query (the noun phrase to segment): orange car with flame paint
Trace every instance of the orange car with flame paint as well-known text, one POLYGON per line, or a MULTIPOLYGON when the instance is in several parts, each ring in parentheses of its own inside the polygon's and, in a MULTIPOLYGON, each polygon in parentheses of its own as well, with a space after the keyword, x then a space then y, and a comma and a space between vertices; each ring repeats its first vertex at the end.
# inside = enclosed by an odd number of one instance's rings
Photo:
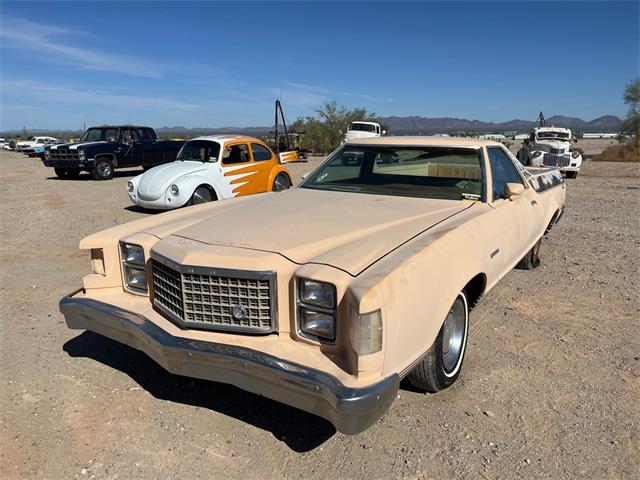
POLYGON ((263 141, 252 137, 236 135, 218 135, 198 137, 185 143, 174 162, 155 167, 140 175, 131 179, 127 184, 127 189, 130 199, 134 204, 144 208, 165 210, 222 199, 264 192, 279 191, 289 188, 291 184, 290 174, 283 163, 290 161, 290 152, 274 153, 263 141))

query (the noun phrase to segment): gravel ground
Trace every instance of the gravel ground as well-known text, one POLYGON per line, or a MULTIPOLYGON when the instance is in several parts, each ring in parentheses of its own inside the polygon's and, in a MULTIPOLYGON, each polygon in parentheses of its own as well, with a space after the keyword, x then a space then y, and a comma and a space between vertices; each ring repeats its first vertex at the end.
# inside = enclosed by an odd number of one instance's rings
MULTIPOLYGON (((417 394, 404 385, 387 415, 359 436, 344 436, 323 420, 226 385, 170 375, 142 354, 95 334, 68 330, 56 306, 59 298, 76 288, 89 268, 87 254, 76 250, 79 239, 91 233, 148 214, 130 207, 123 185, 137 171, 123 172, 109 182, 57 180, 39 161, 14 153, 0 152, 1 272, 1 374, 0 477, 5 478, 337 478, 636 478, 640 469, 640 399, 639 204, 639 165, 586 162, 577 180, 568 180, 568 208, 565 217, 543 244, 541 268, 531 271, 513 271, 473 310, 469 346, 462 376, 452 388, 436 395, 417 394)), ((318 161, 292 166, 296 179, 318 161)))

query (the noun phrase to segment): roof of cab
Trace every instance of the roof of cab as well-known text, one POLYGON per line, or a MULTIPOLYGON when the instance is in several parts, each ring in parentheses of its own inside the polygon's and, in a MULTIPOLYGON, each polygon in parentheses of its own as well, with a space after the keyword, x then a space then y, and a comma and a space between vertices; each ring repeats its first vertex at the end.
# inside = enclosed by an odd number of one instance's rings
POLYGON ((483 146, 490 146, 501 145, 501 143, 496 141, 476 138, 456 137, 416 136, 382 136, 384 137, 362 138, 354 139, 346 142, 350 145, 370 145, 393 146, 434 146, 479 148, 483 146))
POLYGON ((245 135, 235 134, 224 134, 222 135, 207 135, 194 138, 191 140, 200 140, 213 141, 224 144, 224 143, 232 141, 247 141, 264 143, 257 138, 245 135))

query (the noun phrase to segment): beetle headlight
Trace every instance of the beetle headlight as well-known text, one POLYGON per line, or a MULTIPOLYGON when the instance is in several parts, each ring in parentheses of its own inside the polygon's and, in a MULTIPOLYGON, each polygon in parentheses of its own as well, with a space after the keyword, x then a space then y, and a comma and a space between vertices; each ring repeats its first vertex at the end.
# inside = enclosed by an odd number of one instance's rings
POLYGON ((170 192, 172 195, 177 197, 179 194, 179 189, 177 185, 173 184, 170 188, 170 192))
POLYGON ((298 306, 299 332, 301 336, 327 343, 334 343, 336 336, 336 289, 333 284, 307 279, 298 279, 298 306))
POLYGON ((146 277, 144 249, 139 245, 122 242, 120 244, 123 269, 123 275, 125 288, 136 293, 148 293, 146 277))
POLYGON ((128 192, 131 193, 134 191, 134 186, 133 182, 129 181, 128 180, 126 187, 128 192))

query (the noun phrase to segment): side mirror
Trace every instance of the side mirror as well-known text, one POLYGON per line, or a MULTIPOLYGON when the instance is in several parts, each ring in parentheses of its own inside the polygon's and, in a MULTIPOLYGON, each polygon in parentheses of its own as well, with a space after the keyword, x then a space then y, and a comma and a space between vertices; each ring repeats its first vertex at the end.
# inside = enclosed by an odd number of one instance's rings
POLYGON ((511 199, 520 195, 523 194, 525 189, 523 185, 519 183, 506 183, 505 188, 505 193, 507 197, 511 199))

